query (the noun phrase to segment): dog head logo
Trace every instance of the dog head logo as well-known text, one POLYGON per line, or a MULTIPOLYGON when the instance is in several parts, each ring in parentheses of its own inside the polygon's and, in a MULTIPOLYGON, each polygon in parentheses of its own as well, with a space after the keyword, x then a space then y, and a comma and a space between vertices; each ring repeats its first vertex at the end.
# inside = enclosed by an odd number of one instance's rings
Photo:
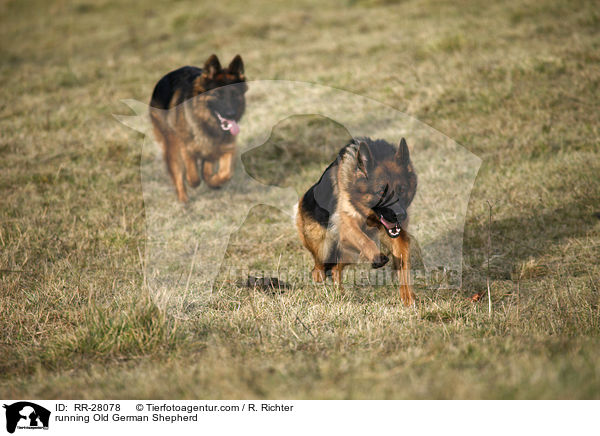
POLYGON ((6 410, 6 428, 9 433, 14 433, 16 429, 48 429, 50 416, 51 412, 45 408, 34 403, 22 401, 24 402, 17 402, 10 405, 2 405, 6 410))

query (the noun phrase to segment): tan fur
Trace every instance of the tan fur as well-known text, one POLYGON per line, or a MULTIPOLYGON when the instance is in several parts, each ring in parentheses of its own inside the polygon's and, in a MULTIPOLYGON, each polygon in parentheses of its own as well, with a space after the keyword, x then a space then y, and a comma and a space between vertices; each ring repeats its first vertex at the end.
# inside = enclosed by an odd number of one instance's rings
POLYGON ((323 282, 325 278, 324 262, 323 260, 327 248, 326 241, 327 231, 317 222, 310 217, 303 214, 301 205, 302 199, 298 206, 298 212, 296 218, 296 222, 301 241, 313 256, 315 263, 312 273, 313 280, 316 282, 323 282))
POLYGON ((396 270, 400 286, 400 296, 403 303, 407 306, 414 304, 415 300, 415 296, 410 281, 410 238, 407 232, 403 229, 399 237, 394 239, 388 238, 384 231, 380 231, 380 239, 385 246, 391 251, 394 271, 396 270))
MULTIPOLYGON (((351 147, 338 163, 336 178, 332 178, 333 195, 337 196, 336 212, 330 216, 328 229, 324 227, 305 212, 302 206, 303 197, 299 202, 296 223, 302 244, 310 251, 315 263, 312 273, 313 280, 321 283, 325 278, 325 263, 332 243, 338 242, 339 256, 337 263, 331 268, 332 280, 341 287, 343 268, 353 260, 349 253, 358 252, 362 258, 374 264, 381 263, 385 257, 380 251, 374 240, 379 239, 392 255, 392 267, 396 270, 400 285, 400 298, 406 306, 414 304, 415 296, 410 283, 410 238, 407 232, 408 218, 402 225, 402 230, 398 238, 390 238, 380 221, 374 218, 372 210, 369 206, 369 191, 361 192, 357 179, 357 147, 351 147), (358 189, 359 201, 353 201, 351 192, 356 193, 358 189)), ((383 162, 373 171, 372 178, 385 177, 395 173, 401 174, 399 164, 392 162, 383 162)), ((412 172, 412 166, 408 165, 407 171, 412 172)), ((417 189, 416 184, 410 188, 417 189)))
POLYGON ((234 155, 234 152, 225 152, 216 161, 206 160, 203 161, 203 178, 209 187, 215 188, 220 186, 229 180, 233 176, 234 155), (215 162, 218 166, 218 168, 215 172, 215 162))

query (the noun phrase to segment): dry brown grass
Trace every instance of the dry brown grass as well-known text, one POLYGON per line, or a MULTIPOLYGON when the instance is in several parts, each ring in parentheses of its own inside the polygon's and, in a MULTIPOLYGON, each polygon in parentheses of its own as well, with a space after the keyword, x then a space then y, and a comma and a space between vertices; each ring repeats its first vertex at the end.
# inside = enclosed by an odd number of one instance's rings
MULTIPOLYGON (((238 1, 200 7, 189 0, 156 3, 104 1, 94 2, 1 2, 0 185, 0 397, 71 398, 243 398, 599 398, 600 386, 600 294, 600 222, 593 214, 600 209, 599 159, 600 17, 594 2, 516 0, 496 5, 478 1, 448 2, 387 1, 307 2, 294 10, 262 1, 250 8, 238 1), (344 89, 384 102, 425 122, 477 153, 484 160, 470 199, 465 231, 463 290, 438 292, 416 289, 422 300, 415 310, 402 308, 393 287, 354 287, 342 295, 329 288, 303 284, 282 295, 273 296, 226 284, 200 309, 191 306, 177 316, 156 306, 146 293, 141 270, 145 218, 139 172, 141 136, 115 122, 111 114, 125 112, 119 99, 130 98, 146 101, 156 80, 165 72, 183 64, 197 64, 214 51, 226 58, 242 52, 250 78, 310 81, 344 89), (495 314, 489 319, 486 305, 471 305, 465 297, 486 287, 487 201, 493 202, 491 288, 495 314)), ((257 207, 238 237, 254 238, 249 254, 273 256, 298 265, 309 259, 280 213, 257 207), (264 242, 275 228, 283 238, 264 242)), ((341 131, 316 119, 298 118, 282 126, 277 140, 301 143, 339 138, 341 131)), ((317 155, 307 158, 305 170, 288 180, 294 188, 307 187, 329 159, 317 155)), ((246 161, 265 176, 282 177, 268 158, 248 154, 246 161)), ((233 262, 241 249, 233 240, 227 262, 233 262)))

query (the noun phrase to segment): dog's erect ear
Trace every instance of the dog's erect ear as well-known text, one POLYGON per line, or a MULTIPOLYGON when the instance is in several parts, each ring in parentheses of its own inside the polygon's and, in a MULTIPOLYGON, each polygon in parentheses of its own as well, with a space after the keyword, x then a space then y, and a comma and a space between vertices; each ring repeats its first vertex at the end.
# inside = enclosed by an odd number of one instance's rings
POLYGON ((405 138, 402 138, 399 144, 398 149, 396 153, 396 158, 399 163, 403 165, 406 165, 410 162, 410 158, 409 151, 405 138))
POLYGON ((244 77, 244 64, 242 59, 240 55, 238 53, 233 59, 230 63, 228 69, 230 73, 235 74, 242 78, 244 77))
POLYGON ((360 141, 358 145, 358 149, 356 154, 357 160, 357 168, 367 179, 369 173, 372 169, 373 164, 373 160, 372 155, 368 146, 364 141, 360 141))
POLYGON ((218 58, 215 54, 212 54, 206 61, 204 65, 202 74, 209 78, 213 78, 222 68, 220 62, 218 58))

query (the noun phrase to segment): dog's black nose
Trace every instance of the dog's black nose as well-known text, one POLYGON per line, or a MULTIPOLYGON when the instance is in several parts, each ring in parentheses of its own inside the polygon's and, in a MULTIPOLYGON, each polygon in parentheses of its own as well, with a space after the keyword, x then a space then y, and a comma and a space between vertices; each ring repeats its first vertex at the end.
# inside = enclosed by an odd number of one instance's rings
POLYGON ((233 111, 226 111, 223 113, 223 117, 227 119, 234 119, 235 117, 235 112, 233 111))

